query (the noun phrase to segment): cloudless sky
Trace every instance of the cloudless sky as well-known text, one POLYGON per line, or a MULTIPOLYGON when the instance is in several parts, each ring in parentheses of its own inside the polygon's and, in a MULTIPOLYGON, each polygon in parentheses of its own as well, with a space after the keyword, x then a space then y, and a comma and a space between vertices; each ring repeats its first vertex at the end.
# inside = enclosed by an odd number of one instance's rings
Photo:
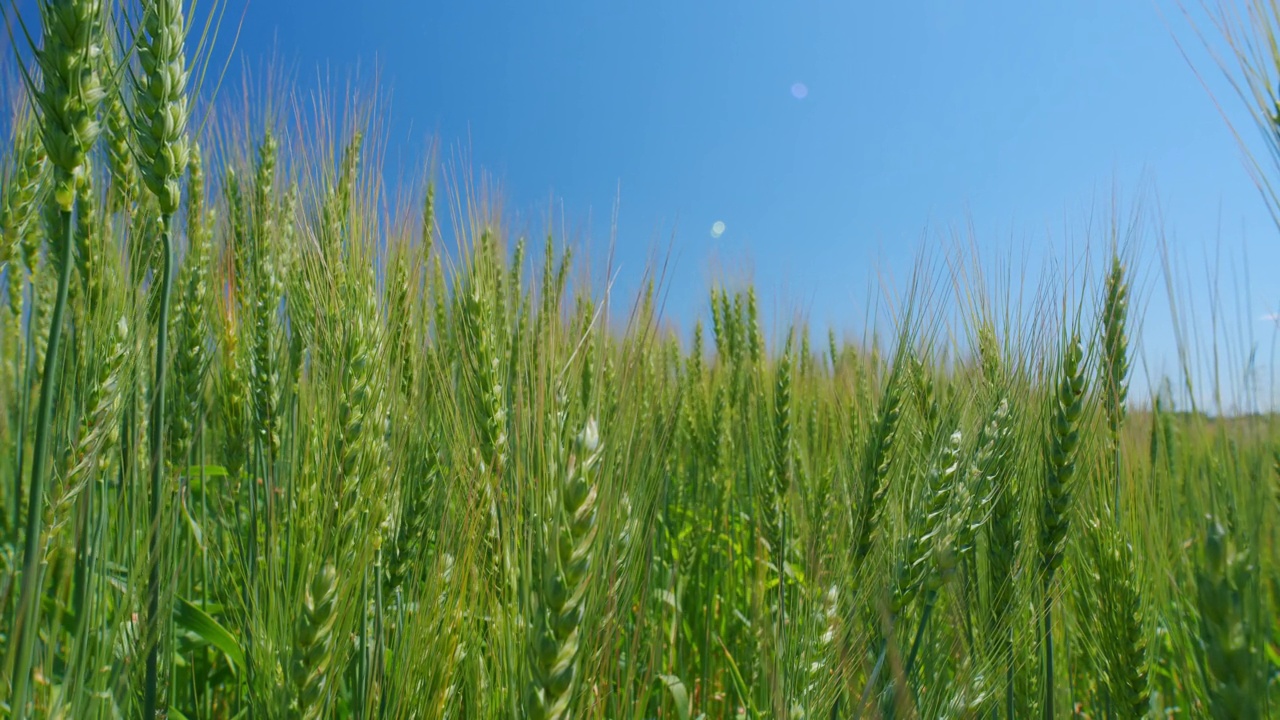
MULTIPOLYGON (((1242 267, 1246 251, 1253 285, 1240 314, 1266 361, 1280 301, 1280 241, 1225 122, 1173 41, 1197 42, 1170 0, 1075 0, 1061 4, 1017 0, 892 2, 665 0, 625 3, 576 0, 536 3, 478 0, 457 3, 378 0, 229 0, 229 17, 244 13, 237 53, 255 68, 274 56, 305 89, 320 77, 374 79, 391 98, 385 115, 390 165, 415 173, 428 140, 438 136, 447 157, 461 156, 497 177, 508 209, 539 237, 553 196, 557 213, 597 257, 608 252, 612 211, 618 205, 615 263, 622 292, 631 294, 651 252, 672 246, 677 270, 668 275, 668 317, 685 323, 705 310, 707 285, 716 277, 752 278, 770 308, 805 312, 815 326, 860 333, 879 277, 893 276, 899 287, 923 248, 937 247, 955 230, 969 231, 984 255, 1027 257, 1033 273, 1083 239, 1089 209, 1105 210, 1113 193, 1155 209, 1191 280, 1204 283, 1216 248, 1222 250, 1224 284, 1229 286, 1228 259, 1242 267), (720 238, 710 236, 715 222, 725 223, 720 238)), ((1174 373, 1173 336, 1153 237, 1148 233, 1137 277, 1150 304, 1145 333, 1145 359, 1153 373, 1174 373)), ((1257 134, 1203 52, 1195 59, 1251 142, 1257 134)))

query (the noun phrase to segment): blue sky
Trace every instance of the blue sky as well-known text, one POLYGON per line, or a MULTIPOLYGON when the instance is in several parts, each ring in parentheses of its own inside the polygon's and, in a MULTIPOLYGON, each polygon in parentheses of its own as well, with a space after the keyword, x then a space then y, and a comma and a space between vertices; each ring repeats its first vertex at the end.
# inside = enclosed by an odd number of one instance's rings
MULTIPOLYGON (((238 54, 254 68, 275 57, 305 89, 319 76, 377 82, 391 100, 386 115, 389 173, 416 171, 428 140, 437 136, 448 156, 461 156, 496 176, 510 210, 538 237, 545 224, 549 200, 599 263, 606 255, 615 200, 619 208, 615 254, 620 292, 630 293, 652 252, 672 245, 677 263, 668 279, 668 316, 683 322, 704 310, 707 284, 718 277, 752 277, 771 310, 804 312, 816 326, 859 333, 881 277, 904 278, 922 249, 938 247, 951 232, 972 230, 976 248, 994 258, 1025 257, 1032 273, 1054 258, 1069 260, 1066 242, 1081 244, 1088 213, 1105 210, 1113 193, 1156 209, 1169 242, 1180 249, 1191 281, 1204 283, 1208 258, 1221 250, 1224 284, 1247 252, 1252 285, 1238 326, 1268 353, 1274 324, 1260 320, 1280 303, 1280 261, 1280 242, 1225 122, 1173 42, 1174 35, 1196 44, 1171 0, 1036 2, 1021 0, 883 2, 660 0, 632 3, 562 0, 553 3, 288 0, 229 0, 229 17, 244 12, 238 54), (718 220, 726 230, 717 240, 709 232, 718 220), (796 82, 808 88, 803 100, 791 92, 796 82)), ((1151 302, 1144 333, 1145 358, 1155 372, 1173 372, 1173 334, 1151 236, 1137 276, 1151 302)), ((1195 56, 1219 92, 1226 92, 1207 56, 1195 56)), ((1223 95, 1229 114, 1246 124, 1236 98, 1223 95)), ((1207 294, 1187 296, 1203 310, 1207 294)))
MULTIPOLYGON (((1207 279, 1206 258, 1221 250, 1224 268, 1248 255, 1253 287, 1242 324, 1267 351, 1273 326, 1259 319, 1280 304, 1280 279, 1257 268, 1280 268, 1280 241, 1225 122, 1173 41, 1176 34, 1195 52, 1195 39, 1171 2, 1096 0, 1035 4, 1020 0, 883 2, 668 0, 626 3, 567 0, 539 4, 481 0, 462 3, 250 0, 239 52, 251 61, 276 55, 305 83, 321 70, 344 78, 358 67, 390 93, 390 162, 415 167, 430 136, 496 176, 510 208, 536 233, 544 226, 549 197, 598 261, 607 253, 614 204, 619 203, 615 261, 621 293, 633 287, 652 251, 672 245, 677 263, 669 279, 668 315, 683 321, 704 310, 707 285, 716 277, 751 277, 773 310, 805 312, 815 325, 859 333, 881 277, 893 276, 900 285, 924 247, 938 247, 953 230, 973 229, 975 245, 992 258, 1023 257, 1034 272, 1053 256, 1069 263, 1068 243, 1081 245, 1089 211, 1104 212, 1113 193, 1157 209, 1169 242, 1180 249, 1191 281, 1207 279), (718 220, 726 230, 717 240, 709 232, 718 220), (796 82, 808 88, 803 100, 791 92, 796 82)), ((1143 340, 1152 372, 1174 372, 1173 333, 1152 236, 1137 274, 1151 302, 1143 340)), ((1194 54, 1219 93, 1226 92, 1207 56, 1194 54)), ((1223 94, 1224 105, 1239 122, 1246 121, 1234 97, 1223 94)), ((1208 296, 1192 293, 1187 299, 1203 312, 1208 296)))

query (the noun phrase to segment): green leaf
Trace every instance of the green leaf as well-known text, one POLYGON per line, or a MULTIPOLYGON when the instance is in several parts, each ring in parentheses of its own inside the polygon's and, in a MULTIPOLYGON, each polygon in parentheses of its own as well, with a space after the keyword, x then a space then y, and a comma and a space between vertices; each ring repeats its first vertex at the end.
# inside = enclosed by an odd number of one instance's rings
POLYGON ((784 573, 794 581, 801 585, 805 585, 805 575, 802 569, 795 566, 788 562, 784 562, 784 573))
POLYGON ((736 662, 722 638, 716 636, 717 641, 723 650, 727 659, 734 686, 747 712, 748 719, 758 717, 752 705, 752 700, 750 690, 747 685, 736 662))
POLYGON ((203 531, 199 524, 191 513, 185 497, 180 503, 183 516, 192 534, 194 540, 197 546, 201 551, 205 551, 204 536, 203 531))
POLYGON ((665 685, 671 696, 674 705, 679 716, 680 720, 689 720, 691 713, 691 702, 686 688, 683 682, 676 675, 658 675, 665 685))
POLYGON ((183 598, 179 597, 175 606, 174 619, 180 628, 196 635, 225 654, 237 668, 243 668, 245 661, 243 650, 233 635, 203 610, 183 598))
POLYGON ((168 710, 168 715, 170 719, 177 720, 188 720, 187 716, 180 711, 177 707, 171 705, 168 710))
POLYGON ((229 474, 226 468, 222 466, 212 465, 204 465, 202 466, 188 466, 187 471, 187 477, 225 477, 229 474))

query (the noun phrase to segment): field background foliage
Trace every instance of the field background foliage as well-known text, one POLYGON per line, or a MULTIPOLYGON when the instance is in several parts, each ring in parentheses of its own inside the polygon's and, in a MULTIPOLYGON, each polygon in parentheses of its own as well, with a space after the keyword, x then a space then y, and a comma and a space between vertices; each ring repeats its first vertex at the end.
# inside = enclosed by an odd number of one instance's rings
MULTIPOLYGON (((923 262, 864 338, 847 342, 796 317, 765 332, 760 299, 748 283, 714 284, 706 322, 680 328, 663 319, 662 263, 655 264, 637 297, 618 298, 574 256, 560 227, 525 232, 505 218, 498 194, 459 164, 427 162, 420 184, 386 185, 375 105, 248 96, 241 110, 211 97, 223 68, 207 58, 219 12, 174 1, 40 0, 37 13, 9 19, 24 62, 3 97, 8 111, 0 181, 0 716, 18 718, 844 718, 1271 717, 1280 703, 1280 428, 1273 413, 1220 415, 1190 403, 1197 337, 1186 337, 1175 392, 1128 397, 1139 318, 1133 268, 1157 268, 1160 244, 1118 214, 1082 259, 1029 287, 957 253, 923 262)), ((1242 93, 1269 119, 1270 85, 1242 93)), ((1265 13, 1235 30, 1272 38, 1265 13)))

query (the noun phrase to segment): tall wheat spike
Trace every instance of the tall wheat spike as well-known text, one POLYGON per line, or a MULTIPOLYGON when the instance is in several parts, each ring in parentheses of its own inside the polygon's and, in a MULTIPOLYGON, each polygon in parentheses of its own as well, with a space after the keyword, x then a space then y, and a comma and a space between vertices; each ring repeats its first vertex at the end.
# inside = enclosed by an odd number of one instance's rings
POLYGON ((1265 699, 1263 663, 1250 617, 1251 587, 1255 581, 1250 550, 1240 545, 1220 519, 1209 517, 1195 578, 1202 653, 1202 669, 1208 688, 1208 713, 1215 720, 1255 720, 1264 717, 1265 699))
POLYGON ((1062 562, 1070 517, 1073 482, 1076 470, 1076 456, 1080 440, 1079 429, 1086 387, 1082 364, 1083 352, 1079 337, 1073 336, 1064 349, 1053 401, 1042 492, 1039 544, 1041 571, 1043 576, 1045 696, 1043 703, 1044 719, 1054 719, 1054 683, 1052 617, 1052 583, 1054 574, 1062 562))
MULTIPOLYGON (((137 200, 139 191, 138 169, 134 155, 131 123, 125 97, 125 84, 121 83, 107 93, 105 112, 106 156, 108 173, 111 181, 108 190, 108 211, 113 213, 131 210, 137 200)), ((117 68, 120 62, 114 42, 105 42, 104 47, 105 65, 110 68, 117 68)))
POLYGON ((25 274, 31 270, 35 259, 24 248, 34 248, 41 231, 39 225, 39 211, 47 167, 47 157, 35 118, 24 114, 14 133, 15 143, 13 154, 15 167, 0 201, 0 265, 10 266, 8 281, 10 312, 20 316, 25 274), (15 261, 21 261, 25 273, 15 261))
POLYGON ((1128 288, 1125 276, 1125 268, 1116 254, 1112 262, 1112 268, 1107 277, 1103 310, 1103 346, 1104 360, 1101 365, 1105 406, 1113 450, 1112 470, 1114 486, 1112 499, 1114 516, 1118 523, 1120 515, 1120 473, 1121 431, 1125 417, 1128 388, 1129 362, 1128 358, 1126 326, 1128 306, 1128 288))
POLYGON ((52 199, 61 217, 50 250, 59 278, 50 322, 33 448, 20 597, 18 606, 17 653, 9 703, 16 720, 25 720, 28 710, 27 688, 33 670, 32 663, 40 612, 39 593, 43 539, 43 508, 48 436, 54 413, 55 389, 54 375, 57 366, 72 265, 73 241, 72 219, 78 187, 84 175, 88 155, 99 136, 98 107, 104 95, 99 73, 103 8, 100 0, 42 0, 39 6, 43 27, 42 44, 35 54, 42 86, 37 90, 32 86, 40 113, 40 134, 53 171, 52 199))
POLYGON ((205 215, 203 162, 197 145, 191 155, 186 213, 187 223, 188 253, 178 278, 180 292, 175 317, 175 356, 173 360, 175 384, 170 398, 172 423, 170 433, 170 453, 176 463, 185 464, 202 412, 204 388, 210 362, 209 280, 210 246, 209 219, 205 215))
POLYGON ((983 472, 989 480, 993 497, 991 516, 986 526, 987 544, 987 560, 988 614, 984 621, 986 633, 996 648, 995 654, 1004 667, 1004 706, 1006 717, 1013 718, 1015 703, 1014 671, 1015 666, 1012 618, 1016 598, 1014 580, 1021 543, 1021 531, 1018 512, 1018 489, 1013 469, 1016 460, 1013 434, 1014 418, 1007 398, 1001 398, 991 420, 992 451, 988 458, 989 465, 983 472))
POLYGON ((582 623, 597 527, 596 521, 598 484, 595 477, 602 450, 595 420, 590 418, 578 437, 556 494, 557 508, 548 532, 542 565, 534 627, 529 652, 532 682, 526 703, 526 711, 530 720, 561 720, 569 716, 578 665, 582 623))
POLYGON ((1096 520, 1089 530, 1091 537, 1089 552, 1097 574, 1095 578, 1098 620, 1096 641, 1101 659, 1102 683, 1106 689, 1108 701, 1118 717, 1126 720, 1146 717, 1150 711, 1145 611, 1139 591, 1141 575, 1132 546, 1123 540, 1115 526, 1096 520))
POLYGON ((863 561, 870 551, 874 532, 879 521, 888 489, 888 481, 897 437, 903 391, 900 383, 899 364, 895 365, 887 382, 864 453, 862 472, 863 490, 856 510, 854 559, 858 562, 863 561))
POLYGON ((161 625, 159 527, 164 502, 166 386, 170 299, 173 276, 173 218, 181 203, 181 181, 188 163, 185 37, 186 27, 181 0, 148 0, 143 7, 142 32, 138 42, 139 72, 135 76, 135 140, 139 173, 143 182, 157 202, 160 218, 160 282, 153 406, 150 431, 151 469, 151 525, 153 536, 151 547, 148 612, 148 650, 143 705, 144 717, 153 718, 158 709, 159 629, 161 625))
POLYGON ((331 670, 330 663, 333 641, 333 629, 338 583, 337 571, 332 564, 325 564, 315 574, 306 587, 301 611, 294 625, 294 646, 289 672, 289 681, 292 685, 292 697, 289 708, 289 717, 301 720, 313 720, 324 716, 325 695, 329 690, 328 676, 331 670))

